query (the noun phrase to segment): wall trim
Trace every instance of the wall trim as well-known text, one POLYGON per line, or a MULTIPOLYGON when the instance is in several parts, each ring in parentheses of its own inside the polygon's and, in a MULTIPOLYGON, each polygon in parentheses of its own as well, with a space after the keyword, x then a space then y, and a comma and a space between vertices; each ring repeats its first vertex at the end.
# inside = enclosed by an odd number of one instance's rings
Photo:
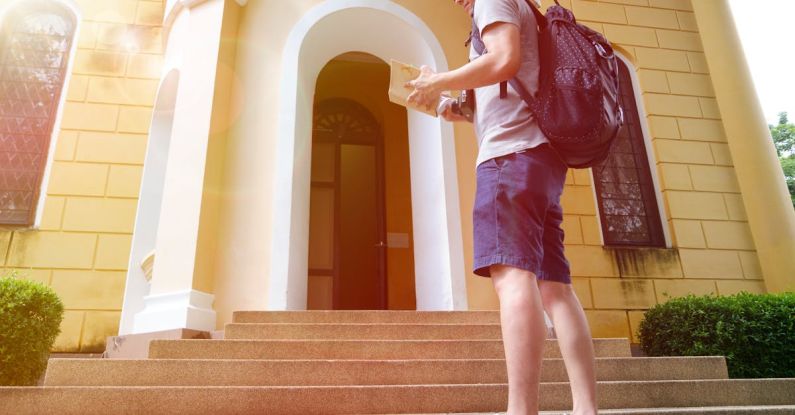
POLYGON ((144 299, 150 292, 155 257, 156 237, 159 226, 166 169, 172 133, 174 113, 179 86, 180 72, 174 68, 161 79, 155 101, 147 139, 147 147, 142 174, 133 233, 128 263, 124 297, 119 329, 119 335, 132 334, 135 314, 145 309, 144 299))
MULTIPOLYGON (((172 24, 178 15, 184 10, 189 10, 194 7, 211 0, 167 0, 164 12, 163 24, 164 32, 164 41, 168 38, 172 24)), ((241 7, 246 6, 249 0, 233 0, 241 7)))
POLYGON ((194 290, 185 290, 171 293, 144 297, 145 309, 135 315, 133 333, 144 333, 176 329, 189 329, 205 331, 214 331, 216 324, 216 312, 211 308, 214 300, 214 295, 194 290))
MULTIPOLYGON (((641 88, 637 74, 637 66, 632 63, 631 59, 625 56, 621 53, 616 52, 615 56, 619 58, 628 67, 633 86, 635 99, 639 114, 638 114, 651 175, 655 192, 654 192, 663 231, 666 249, 672 249, 672 239, 670 233, 660 181, 657 167, 656 154, 652 142, 653 138, 649 130, 648 121, 648 114, 646 111, 641 88)), ((599 202, 596 191, 593 169, 589 168, 591 179, 591 186, 596 212, 597 223, 601 245, 605 246, 604 238, 601 220, 601 214, 599 202)))

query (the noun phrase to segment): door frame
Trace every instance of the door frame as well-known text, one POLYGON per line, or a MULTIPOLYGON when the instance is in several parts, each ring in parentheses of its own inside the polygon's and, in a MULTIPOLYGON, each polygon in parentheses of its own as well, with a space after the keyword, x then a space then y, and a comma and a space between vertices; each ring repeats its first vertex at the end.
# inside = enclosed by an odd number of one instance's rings
MULTIPOLYGON (((270 251, 261 277, 267 288, 266 310, 306 310, 307 289, 308 229, 311 155, 308 150, 311 141, 313 92, 321 69, 335 57, 350 51, 369 53, 386 62, 392 58, 405 62, 424 62, 440 71, 448 70, 445 52, 435 35, 421 19, 405 7, 388 0, 340 0, 320 3, 308 10, 294 26, 285 43, 282 55, 273 183, 272 192, 272 218, 269 228, 263 230, 270 238, 270 251), (384 36, 362 36, 361 33, 379 33, 384 36)), ((415 270, 415 289, 418 310, 466 310, 468 306, 455 142, 452 125, 419 112, 409 111, 408 118, 415 270)))
MULTIPOLYGON (((379 293, 377 310, 388 310, 388 294, 386 240, 386 223, 384 137, 383 131, 370 110, 362 104, 351 98, 333 97, 316 103, 313 109, 313 120, 317 115, 317 108, 324 104, 333 105, 335 101, 358 107, 358 111, 363 111, 375 128, 372 146, 374 147, 376 167, 376 226, 377 238, 381 244, 377 253, 378 277, 378 289, 379 293)), ((340 295, 342 288, 340 282, 341 244, 340 235, 342 210, 340 194, 341 160, 341 148, 343 144, 360 145, 371 145, 354 140, 346 140, 346 137, 334 137, 316 129, 313 121, 312 142, 313 146, 316 142, 335 144, 334 183, 333 187, 334 191, 334 244, 332 276, 332 310, 340 309, 340 295)), ((328 275, 327 270, 309 268, 308 275, 328 275)), ((315 182, 311 182, 311 186, 321 185, 315 182)), ((324 183, 322 187, 331 187, 324 183)))

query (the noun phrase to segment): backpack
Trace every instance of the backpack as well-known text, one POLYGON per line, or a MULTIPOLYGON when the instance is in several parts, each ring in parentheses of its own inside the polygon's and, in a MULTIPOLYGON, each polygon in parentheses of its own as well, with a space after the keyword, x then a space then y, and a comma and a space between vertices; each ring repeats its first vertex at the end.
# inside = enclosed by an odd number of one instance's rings
MULTIPOLYGON (((535 99, 516 78, 507 81, 528 105, 535 117, 541 130, 567 166, 574 168, 585 168, 597 165, 606 159, 612 144, 624 122, 624 114, 620 104, 618 66, 612 47, 603 35, 577 22, 572 12, 557 3, 548 9, 545 17, 529 0, 525 0, 535 15, 539 28, 540 88, 535 99)), ((487 52, 473 18, 472 44, 476 52, 481 55, 487 52)), ((503 99, 507 94, 506 82, 502 81, 500 95, 503 99)))

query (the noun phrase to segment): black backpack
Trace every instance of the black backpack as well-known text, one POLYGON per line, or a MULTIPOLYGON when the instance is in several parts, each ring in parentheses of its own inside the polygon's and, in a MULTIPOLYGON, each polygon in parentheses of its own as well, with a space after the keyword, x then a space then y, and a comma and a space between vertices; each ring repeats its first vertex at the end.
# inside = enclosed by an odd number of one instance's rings
MULTIPOLYGON (((598 165, 608 156, 610 148, 624 121, 623 111, 620 104, 618 66, 612 47, 603 35, 577 22, 572 12, 557 3, 548 9, 545 17, 529 0, 525 0, 535 15, 539 27, 540 89, 535 99, 515 78, 507 81, 528 105, 535 116, 540 128, 564 162, 571 168, 585 168, 598 165)), ((479 56, 487 52, 473 18, 472 44, 479 56)), ((506 96, 507 87, 505 81, 501 85, 501 99, 506 96)))

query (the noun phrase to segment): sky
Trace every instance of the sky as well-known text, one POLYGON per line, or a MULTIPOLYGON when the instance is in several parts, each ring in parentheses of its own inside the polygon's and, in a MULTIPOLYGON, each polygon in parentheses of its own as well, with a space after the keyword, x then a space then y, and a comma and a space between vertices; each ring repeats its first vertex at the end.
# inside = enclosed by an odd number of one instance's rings
MULTIPOLYGON (((788 112, 790 122, 795 122, 795 47, 795 0, 729 0, 735 20, 764 114, 769 124, 778 124, 778 112, 788 112)), ((710 0, 692 0, 696 1, 712 1, 710 0)))

